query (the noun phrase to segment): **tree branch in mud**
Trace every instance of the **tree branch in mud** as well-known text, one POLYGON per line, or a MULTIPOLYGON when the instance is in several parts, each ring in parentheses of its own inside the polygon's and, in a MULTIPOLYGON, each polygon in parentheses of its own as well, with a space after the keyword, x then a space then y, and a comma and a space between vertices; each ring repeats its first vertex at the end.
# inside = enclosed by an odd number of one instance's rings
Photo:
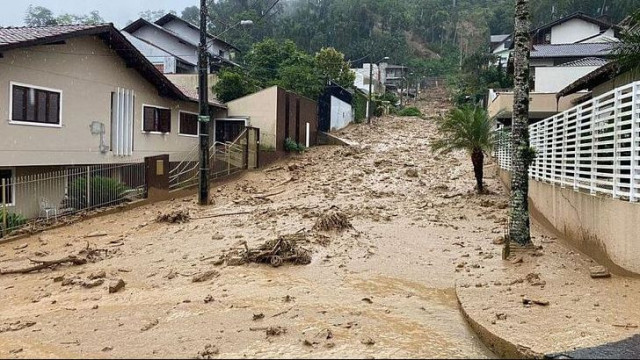
POLYGON ((33 260, 29 259, 31 262, 39 264, 33 266, 21 269, 5 270, 0 270, 0 275, 15 274, 24 274, 33 272, 45 269, 53 269, 60 265, 65 264, 79 265, 83 265, 87 263, 87 259, 78 257, 73 255, 71 255, 64 258, 57 260, 48 261, 42 260, 33 260))

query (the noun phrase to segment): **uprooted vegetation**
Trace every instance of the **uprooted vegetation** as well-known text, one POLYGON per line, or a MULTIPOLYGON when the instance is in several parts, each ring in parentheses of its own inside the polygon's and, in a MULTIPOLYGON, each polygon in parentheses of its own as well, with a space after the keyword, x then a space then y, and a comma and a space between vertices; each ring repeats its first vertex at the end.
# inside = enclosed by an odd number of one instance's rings
POLYGON ((252 262, 269 264, 274 267, 278 267, 286 263, 298 265, 305 265, 310 263, 312 258, 311 251, 300 246, 301 242, 306 241, 306 235, 301 232, 299 233, 279 236, 278 238, 267 241, 258 247, 253 249, 249 248, 247 242, 243 241, 238 244, 242 248, 234 250, 226 255, 226 259, 227 265, 234 266, 252 262))
POLYGON ((191 218, 188 212, 184 210, 177 210, 167 213, 163 213, 158 215, 155 222, 174 223, 183 223, 188 222, 191 218))
POLYGON ((318 218, 313 228, 314 231, 338 231, 338 232, 353 228, 348 216, 336 208, 332 207, 331 209, 324 214, 318 218))

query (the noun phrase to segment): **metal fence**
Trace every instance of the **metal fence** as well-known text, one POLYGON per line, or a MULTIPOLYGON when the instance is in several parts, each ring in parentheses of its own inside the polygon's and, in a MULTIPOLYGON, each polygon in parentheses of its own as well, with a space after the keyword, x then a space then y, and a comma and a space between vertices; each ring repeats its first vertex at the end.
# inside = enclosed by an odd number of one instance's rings
MULTIPOLYGON (((259 133, 258 129, 249 127, 243 130, 236 138, 233 142, 215 142, 210 148, 210 162, 209 164, 211 180, 221 178, 235 174, 246 169, 253 169, 258 167, 259 137, 259 133)), ((193 150, 188 153, 178 161, 172 162, 171 169, 169 175, 169 185, 171 190, 186 188, 197 185, 199 177, 200 164, 199 161, 199 146, 195 146, 193 150)))
MULTIPOLYGON (((638 201, 640 194, 640 82, 636 82, 615 89, 566 111, 529 126, 531 146, 537 150, 536 158, 530 169, 530 177, 536 180, 572 187, 576 190, 586 190, 593 194, 599 193, 632 201, 638 201)), ((506 162, 500 166, 508 170, 506 162)))
POLYGON ((511 153, 512 149, 510 128, 504 126, 500 124, 498 124, 494 133, 494 156, 497 162, 501 168, 510 171, 511 169, 511 153))
POLYGON ((0 226, 2 236, 30 222, 47 222, 64 216, 102 207, 117 205, 126 202, 145 197, 145 164, 140 162, 121 164, 106 164, 70 167, 57 171, 21 176, 3 180, 0 186, 3 195, 0 204, 0 226))

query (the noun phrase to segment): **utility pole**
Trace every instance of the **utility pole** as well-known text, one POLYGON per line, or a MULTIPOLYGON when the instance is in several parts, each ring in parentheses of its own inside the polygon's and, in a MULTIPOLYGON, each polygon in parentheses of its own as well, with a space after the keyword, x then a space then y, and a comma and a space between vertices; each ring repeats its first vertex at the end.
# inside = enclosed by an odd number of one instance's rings
POLYGON ((198 87, 199 95, 199 132, 200 154, 199 196, 199 205, 209 205, 209 145, 209 123, 210 119, 208 99, 208 63, 207 40, 207 18, 208 14, 206 0, 200 0, 200 40, 198 56, 198 71, 199 83, 198 87))

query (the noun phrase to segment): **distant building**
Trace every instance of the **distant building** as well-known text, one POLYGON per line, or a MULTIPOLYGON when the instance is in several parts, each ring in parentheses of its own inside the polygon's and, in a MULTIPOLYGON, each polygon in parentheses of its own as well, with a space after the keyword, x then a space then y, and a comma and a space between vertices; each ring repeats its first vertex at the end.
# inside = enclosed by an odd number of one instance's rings
MULTIPOLYGON (((593 18, 579 12, 534 29, 531 33, 532 47, 530 57, 531 91, 530 96, 530 111, 529 116, 532 121, 540 120, 571 107, 574 99, 582 95, 574 94, 562 99, 555 97, 556 93, 578 79, 607 64, 607 59, 613 50, 621 28, 600 19, 593 18)), ((513 91, 489 90, 488 114, 506 124, 510 123, 513 104, 513 91)), ((499 35, 491 38, 492 52, 497 58, 496 62, 506 66, 513 50, 512 36, 499 35)))
POLYGON ((381 81, 380 67, 375 64, 364 63, 362 68, 356 68, 350 69, 355 73, 356 77, 354 81, 354 86, 362 91, 367 94, 369 93, 370 75, 371 70, 371 66, 373 66, 372 76, 373 82, 371 85, 373 93, 384 93, 384 87, 381 81))
MULTIPOLYGON (((188 74, 197 72, 199 35, 200 31, 198 27, 172 14, 167 14, 153 23, 141 18, 126 26, 122 31, 128 35, 127 37, 140 52, 161 71, 166 74, 188 74)), ((214 73, 224 66, 238 66, 233 61, 233 53, 240 50, 234 46, 208 33, 208 51, 210 58, 210 72, 214 73)))
POLYGON ((396 65, 385 63, 381 63, 380 66, 381 77, 381 81, 387 89, 392 90, 396 90, 406 86, 405 82, 409 71, 408 67, 400 65, 396 65))

